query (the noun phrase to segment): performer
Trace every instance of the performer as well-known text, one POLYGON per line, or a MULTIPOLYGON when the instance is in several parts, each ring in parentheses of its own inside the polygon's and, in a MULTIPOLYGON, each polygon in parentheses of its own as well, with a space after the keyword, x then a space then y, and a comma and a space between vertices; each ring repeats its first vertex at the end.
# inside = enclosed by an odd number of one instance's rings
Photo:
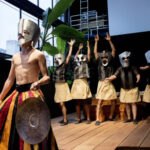
POLYGON ((149 78, 150 72, 150 50, 145 53, 145 57, 147 62, 147 65, 145 66, 140 67, 140 70, 147 71, 148 74, 147 79, 147 83, 144 93, 143 97, 143 101, 147 103, 150 103, 150 76, 149 78))
POLYGON ((70 47, 69 53, 66 60, 65 61, 65 56, 61 54, 59 54, 55 55, 54 62, 56 66, 56 69, 54 71, 53 79, 55 82, 55 98, 54 96, 55 102, 60 104, 62 110, 63 116, 64 117, 62 121, 60 121, 61 125, 66 125, 68 124, 67 115, 67 110, 65 104, 65 102, 70 100, 72 99, 69 87, 66 81, 65 76, 67 64, 69 63, 72 53, 72 49, 75 42, 75 40, 71 40, 69 43, 70 47))
POLYGON ((110 82, 106 82, 106 78, 110 77, 114 72, 113 63, 115 56, 115 51, 116 51, 114 46, 111 40, 111 38, 109 34, 107 32, 107 35, 105 39, 109 42, 110 46, 111 46, 112 52, 107 51, 109 50, 104 50, 98 54, 97 50, 98 40, 99 42, 99 37, 100 36, 96 35, 95 40, 94 53, 96 61, 97 59, 98 67, 98 76, 99 80, 97 89, 96 98, 97 99, 98 99, 96 115, 96 121, 95 125, 100 125, 99 117, 100 111, 102 108, 102 104, 103 100, 111 100, 112 106, 111 104, 111 109, 109 117, 110 122, 111 121, 113 121, 113 117, 115 108, 115 101, 117 97, 115 89, 112 83, 110 82))
POLYGON ((43 97, 43 95, 40 89, 39 88, 40 85, 47 84, 50 80, 46 66, 46 60, 44 54, 38 50, 33 47, 37 42, 39 38, 40 34, 40 30, 37 24, 36 24, 32 21, 24 19, 21 19, 19 23, 18 39, 20 47, 21 47, 21 52, 15 54, 12 58, 11 68, 7 79, 5 83, 2 91, 0 95, 1 104, 0 107, 0 150, 26 150, 39 149, 44 150, 45 148, 48 149, 58 149, 57 146, 53 133, 51 128, 46 139, 42 142, 36 145, 31 145, 22 140, 22 139, 18 134, 16 130, 15 120, 16 114, 17 109, 26 98, 31 97, 43 97), (15 80, 16 78, 16 90, 13 91, 11 95, 10 95, 4 100, 3 100, 6 95, 11 88, 15 80), (40 70, 43 76, 40 80, 38 78, 40 70))
POLYGON ((136 103, 140 101, 140 97, 139 92, 137 85, 137 84, 140 80, 140 75, 136 67, 132 66, 130 61, 131 59, 131 52, 125 51, 119 55, 121 65, 123 66, 119 67, 115 73, 115 74, 108 78, 106 79, 109 81, 116 79, 119 75, 121 79, 121 85, 120 98, 120 102, 125 103, 126 107, 127 116, 127 120, 124 121, 125 123, 130 122, 132 121, 131 117, 131 113, 130 106, 131 104, 132 109, 133 119, 133 123, 136 124, 138 123, 137 118, 137 107, 136 103))
POLYGON ((88 54, 87 56, 83 54, 79 54, 82 48, 83 48, 83 44, 81 43, 77 52, 74 59, 75 63, 74 74, 74 80, 71 91, 72 99, 76 99, 77 100, 76 103, 77 121, 76 124, 83 122, 81 121, 80 106, 81 101, 83 102, 85 111, 86 112, 87 120, 87 124, 89 124, 91 123, 90 118, 90 114, 89 107, 87 99, 92 97, 92 96, 87 80, 88 77, 89 79, 88 64, 89 60, 90 62, 90 48, 89 41, 87 41, 88 54))

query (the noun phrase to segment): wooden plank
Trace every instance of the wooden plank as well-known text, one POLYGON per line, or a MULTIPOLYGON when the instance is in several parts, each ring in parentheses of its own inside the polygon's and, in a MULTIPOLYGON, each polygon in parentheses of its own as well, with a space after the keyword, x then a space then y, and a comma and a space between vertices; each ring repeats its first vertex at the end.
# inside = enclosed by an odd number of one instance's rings
POLYGON ((77 146, 81 144, 91 138, 95 136, 99 133, 101 133, 101 134, 109 129, 110 129, 110 127, 115 123, 113 122, 107 122, 103 123, 99 126, 98 127, 94 125, 95 128, 92 130, 84 134, 80 133, 82 134, 80 136, 78 132, 79 137, 75 139, 64 145, 62 144, 60 147, 66 150, 71 150, 77 146))
POLYGON ((134 129, 133 132, 131 132, 128 136, 118 147, 118 149, 124 148, 125 147, 129 149, 136 148, 140 147, 140 146, 142 143, 147 134, 149 133, 150 129, 150 123, 146 123, 146 121, 141 121, 141 122, 138 126, 137 124, 137 128, 134 129))
POLYGON ((110 136, 119 130, 119 128, 123 127, 121 126, 126 126, 122 123, 118 123, 114 124, 108 127, 109 128, 105 130, 98 133, 94 136, 89 139, 88 139, 84 142, 78 145, 77 147, 73 148, 73 150, 92 150, 98 145, 104 141, 110 136))
POLYGON ((102 128, 103 126, 103 130, 107 129, 109 127, 105 125, 109 123, 104 122, 106 123, 103 123, 99 126, 95 126, 95 122, 92 122, 90 126, 89 127, 85 129, 80 131, 81 132, 75 132, 77 133, 73 134, 66 138, 61 140, 61 141, 64 145, 69 143, 81 137, 82 137, 87 134, 94 131, 95 130, 99 129, 97 128, 102 128))
MULTIPOLYGON (((141 145, 140 146, 141 149, 148 149, 149 148, 150 150, 150 130, 147 135, 144 139, 141 145)), ((147 120, 146 123, 150 125, 150 120, 147 120)))
POLYGON ((64 129, 64 130, 60 130, 62 131, 60 133, 60 131, 56 133, 60 136, 56 139, 60 140, 70 137, 75 134, 79 132, 83 131, 91 126, 91 125, 83 123, 79 124, 75 124, 75 126, 71 128, 68 128, 66 127, 67 130, 66 131, 65 128, 64 129), (65 130, 65 131, 64 133, 64 131, 65 130))
MULTIPOLYGON (((53 120, 52 118, 52 124, 55 136, 60 150, 114 150, 115 148, 118 150, 132 150, 137 149, 137 148, 141 150, 150 149, 150 118, 147 122, 147 120, 141 121, 136 125, 135 125, 131 122, 132 123, 114 122, 109 122, 107 121, 103 123, 99 126, 95 126, 95 121, 94 121, 90 124, 89 125, 84 123, 78 124, 71 123, 66 126, 60 126, 58 122, 59 119, 60 121, 60 117, 56 118, 53 120)), ((72 119, 76 116, 75 112, 74 114, 70 114, 69 113, 68 118, 72 119)))
POLYGON ((137 127, 132 123, 127 123, 126 125, 121 128, 111 136, 107 138, 104 142, 98 145, 96 145, 98 146, 93 149, 95 150, 114 150, 122 141, 122 139, 123 141, 125 137, 126 138, 130 132, 131 132, 137 127))

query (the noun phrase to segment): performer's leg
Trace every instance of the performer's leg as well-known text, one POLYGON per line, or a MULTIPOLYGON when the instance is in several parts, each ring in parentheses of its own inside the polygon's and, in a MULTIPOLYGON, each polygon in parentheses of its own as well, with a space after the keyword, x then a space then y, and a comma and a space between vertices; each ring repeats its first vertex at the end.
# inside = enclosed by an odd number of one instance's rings
POLYGON ((131 115, 130 104, 128 103, 124 104, 126 105, 126 110, 127 116, 127 120, 123 121, 126 122, 124 123, 131 122, 131 115))
MULTIPOLYGON (((90 121, 90 110, 87 100, 85 100, 83 101, 84 105, 84 107, 86 114, 88 122, 89 121, 90 121)), ((90 122, 89 122, 89 123, 90 123, 90 122)))
POLYGON ((135 124, 139 123, 137 121, 137 107, 136 103, 132 103, 131 106, 132 104, 132 108, 133 120, 134 125, 135 124))
POLYGON ((113 119, 114 115, 115 108, 116 102, 116 100, 111 100, 111 106, 109 118, 110 120, 113 119))
POLYGON ((130 104, 126 104, 126 107, 127 117, 130 121, 131 118, 131 115, 130 104))
POLYGON ((64 122, 67 122, 67 110, 64 102, 60 102, 61 110, 62 108, 62 113, 64 118, 64 122))
POLYGON ((76 108, 77 116, 77 120, 79 120, 80 122, 81 118, 80 108, 80 104, 81 100, 77 100, 76 103, 76 108))
POLYGON ((96 124, 94 125, 99 125, 100 123, 99 119, 100 111, 102 104, 102 100, 98 100, 96 111, 96 124))

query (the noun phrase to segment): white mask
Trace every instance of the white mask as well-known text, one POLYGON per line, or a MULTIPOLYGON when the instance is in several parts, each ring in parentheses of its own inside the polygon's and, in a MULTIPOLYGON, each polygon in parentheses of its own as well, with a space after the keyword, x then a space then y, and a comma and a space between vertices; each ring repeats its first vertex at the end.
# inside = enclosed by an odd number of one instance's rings
POLYGON ((150 50, 149 50, 145 53, 145 57, 148 64, 150 63, 150 50))
POLYGON ((131 52, 127 51, 124 52, 119 55, 120 62, 123 68, 124 67, 129 67, 130 63, 131 52), (126 61, 127 59, 127 63, 126 61))
POLYGON ((80 63, 83 62, 87 61, 87 56, 83 54, 80 54, 76 56, 74 60, 77 64, 78 65, 82 64, 80 63))
POLYGON ((64 63, 65 61, 65 56, 61 54, 56 54, 54 57, 54 63, 56 67, 57 65, 57 67, 64 63))
POLYGON ((19 22, 18 31, 18 35, 19 35, 23 36, 19 39, 18 40, 20 46, 21 46, 26 43, 30 41, 34 42, 33 43, 32 47, 33 45, 34 47, 39 38, 40 34, 40 29, 37 24, 32 21, 25 19, 21 19, 19 22))

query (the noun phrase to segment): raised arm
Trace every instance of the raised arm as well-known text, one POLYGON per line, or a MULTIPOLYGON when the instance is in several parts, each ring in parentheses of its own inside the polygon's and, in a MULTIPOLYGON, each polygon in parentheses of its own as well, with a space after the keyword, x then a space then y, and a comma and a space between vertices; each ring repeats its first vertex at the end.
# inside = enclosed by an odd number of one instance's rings
POLYGON ((89 41, 87 41, 88 54, 88 61, 90 61, 90 57, 91 53, 89 41))
POLYGON ((107 33, 107 35, 105 39, 108 41, 112 50, 112 57, 115 57, 116 51, 115 47, 111 40, 111 37, 109 33, 107 33))
POLYGON ((78 50, 75 56, 77 56, 80 52, 83 47, 83 43, 80 43, 78 50))
POLYGON ((66 64, 68 64, 70 60, 72 53, 73 46, 75 42, 75 40, 70 40, 72 41, 68 42, 69 46, 69 52, 66 60, 66 64))
POLYGON ((7 79, 5 82, 4 86, 0 95, 0 104, 4 98, 7 94, 13 85, 15 80, 15 71, 14 62, 14 58, 13 56, 11 64, 11 68, 7 79))
POLYGON ((46 65, 46 60, 45 56, 41 51, 40 54, 39 53, 37 57, 39 58, 37 58, 38 60, 39 67, 42 74, 42 78, 39 80, 33 83, 30 88, 31 90, 35 90, 41 85, 48 84, 50 80, 50 77, 48 75, 48 71, 46 65))
POLYGON ((97 35, 96 34, 95 39, 94 52, 95 57, 96 61, 98 58, 98 51, 97 53, 98 46, 99 36, 97 35))

